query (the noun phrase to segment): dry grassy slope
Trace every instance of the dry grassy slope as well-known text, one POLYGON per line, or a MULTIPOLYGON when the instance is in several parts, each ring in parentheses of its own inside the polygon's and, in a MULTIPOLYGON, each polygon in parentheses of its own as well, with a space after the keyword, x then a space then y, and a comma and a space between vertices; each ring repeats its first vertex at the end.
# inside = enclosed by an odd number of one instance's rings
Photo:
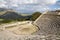
POLYGON ((35 33, 37 34, 41 34, 48 35, 50 34, 55 35, 60 35, 60 15, 57 15, 60 13, 56 12, 58 13, 54 12, 48 12, 46 13, 41 15, 34 23, 36 25, 41 29, 35 33))

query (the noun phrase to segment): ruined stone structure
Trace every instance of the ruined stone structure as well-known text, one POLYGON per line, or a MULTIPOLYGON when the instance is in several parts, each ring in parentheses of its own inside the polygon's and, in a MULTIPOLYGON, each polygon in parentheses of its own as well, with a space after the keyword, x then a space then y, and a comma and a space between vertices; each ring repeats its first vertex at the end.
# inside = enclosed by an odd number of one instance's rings
MULTIPOLYGON (((49 11, 42 14, 41 16, 36 19, 36 21, 33 22, 33 24, 31 23, 30 24, 28 23, 27 24, 25 23, 22 25, 20 23, 16 23, 17 25, 15 25, 15 26, 14 25, 13 26, 11 24, 10 25, 7 24, 6 26, 5 25, 0 25, 0 40, 60 40, 60 12, 57 12, 57 11, 49 11), (19 31, 24 33, 24 31, 26 31, 27 33, 29 33, 29 30, 32 30, 33 29, 33 30, 36 30, 35 27, 40 30, 37 30, 36 32, 34 31, 34 32, 33 31, 30 31, 30 32, 33 32, 31 35, 21 35, 19 34, 19 31), (29 27, 27 31, 26 30, 24 30, 24 28, 26 29, 27 27, 29 27), (12 28, 10 27, 10 25, 14 28, 12 28), (34 26, 34 29, 32 28, 34 26), (21 31, 20 29, 22 29, 21 31), (23 29, 24 31, 22 31, 23 29), (21 27, 24 27, 24 28, 21 27), (33 24, 35 24, 33 25, 33 24), (20 27, 18 28, 18 27, 20 27), (9 29, 9 28, 11 28, 9 29), (2 29, 4 29, 2 30, 2 29), (13 29, 15 29, 13 30, 13 29), (24 25, 25 24, 25 25, 24 25), (13 27, 14 26, 14 27, 13 27), (4 27, 5 27, 5 28, 4 27), (9 27, 9 28, 8 27, 9 27), (16 28, 15 28, 16 27, 16 28), (26 28, 25 27, 26 27, 26 28), (30 28, 31 27, 31 28, 30 28), (38 27, 38 28, 37 27, 38 27), (20 28, 20 29, 19 28, 20 28), (18 30, 19 29, 19 30, 18 30)), ((14 23, 13 24, 14 24, 14 23)))
POLYGON ((40 34, 47 35, 60 35, 60 12, 54 11, 49 11, 44 13, 39 17, 37 19, 34 23, 37 27, 38 25, 39 31, 36 32, 36 34, 40 34))

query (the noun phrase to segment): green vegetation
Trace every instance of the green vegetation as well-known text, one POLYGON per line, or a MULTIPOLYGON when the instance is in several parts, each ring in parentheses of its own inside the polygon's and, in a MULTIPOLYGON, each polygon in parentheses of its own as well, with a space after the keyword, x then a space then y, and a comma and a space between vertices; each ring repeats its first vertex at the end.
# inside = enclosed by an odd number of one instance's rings
POLYGON ((60 10, 56 10, 56 12, 60 12, 60 10))
POLYGON ((40 12, 37 12, 33 13, 31 18, 30 19, 30 20, 34 21, 42 14, 40 12))
POLYGON ((8 23, 16 21, 28 21, 26 20, 34 21, 42 14, 40 12, 36 12, 31 15, 29 14, 18 14, 17 12, 9 10, 5 11, 0 11, 0 24, 4 23, 8 23))
POLYGON ((12 22, 12 20, 2 19, 0 19, 0 23, 8 23, 12 22))

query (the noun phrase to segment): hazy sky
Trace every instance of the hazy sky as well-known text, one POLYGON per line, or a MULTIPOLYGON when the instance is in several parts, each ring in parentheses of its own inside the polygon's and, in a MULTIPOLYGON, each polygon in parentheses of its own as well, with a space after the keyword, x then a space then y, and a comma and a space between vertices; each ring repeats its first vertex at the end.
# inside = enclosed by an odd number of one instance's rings
POLYGON ((53 10, 60 9, 60 0, 0 0, 0 7, 3 8, 10 8, 14 9, 23 13, 27 13, 31 12, 40 11, 53 10))

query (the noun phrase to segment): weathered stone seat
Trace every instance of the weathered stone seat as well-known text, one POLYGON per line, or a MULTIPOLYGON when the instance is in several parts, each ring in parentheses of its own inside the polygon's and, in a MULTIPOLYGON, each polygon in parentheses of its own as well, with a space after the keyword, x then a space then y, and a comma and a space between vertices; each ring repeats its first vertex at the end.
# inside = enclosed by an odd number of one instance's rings
POLYGON ((59 12, 51 11, 52 12, 47 12, 43 14, 38 18, 37 19, 34 23, 37 27, 38 25, 38 28, 41 29, 34 34, 40 34, 47 35, 51 34, 49 35, 60 35, 60 16, 59 12))

